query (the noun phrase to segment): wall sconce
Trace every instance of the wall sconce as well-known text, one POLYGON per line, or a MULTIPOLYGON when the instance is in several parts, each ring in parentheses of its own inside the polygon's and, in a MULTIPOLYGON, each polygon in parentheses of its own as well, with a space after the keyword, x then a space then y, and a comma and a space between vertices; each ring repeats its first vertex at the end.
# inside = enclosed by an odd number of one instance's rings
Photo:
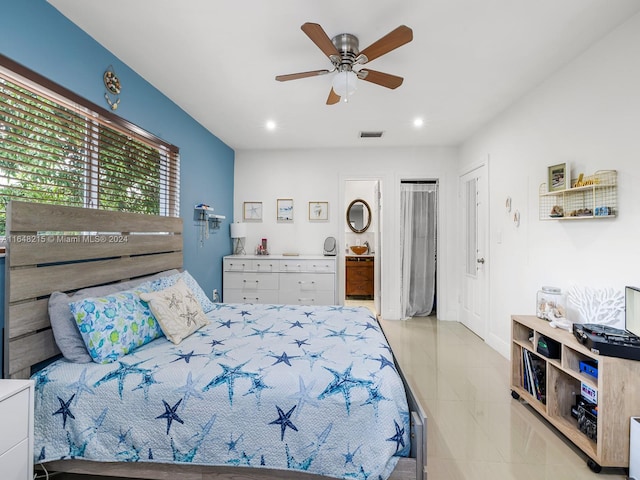
POLYGON ((222 219, 223 221, 226 217, 222 215, 212 214, 208 214, 207 217, 208 222, 211 229, 219 229, 221 225, 222 219))
POLYGON ((244 247, 245 241, 247 234, 247 224, 245 223, 238 222, 230 224, 230 235, 234 242, 234 255, 242 255, 246 254, 244 247))
POLYGON ((199 227, 200 246, 203 246, 204 242, 209 236, 209 230, 216 230, 220 228, 222 220, 226 218, 226 216, 214 214, 214 209, 204 204, 199 204, 194 207, 194 220, 199 227))

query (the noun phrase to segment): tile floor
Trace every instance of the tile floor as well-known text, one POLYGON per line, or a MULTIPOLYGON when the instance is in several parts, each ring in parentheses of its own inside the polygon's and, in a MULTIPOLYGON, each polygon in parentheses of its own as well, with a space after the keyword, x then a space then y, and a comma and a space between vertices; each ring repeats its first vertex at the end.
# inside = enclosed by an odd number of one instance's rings
POLYGON ((402 321, 381 321, 383 329, 405 374, 412 379, 418 390, 417 394, 426 410, 428 418, 428 436, 427 459, 428 480, 482 480, 487 479, 510 480, 586 480, 590 479, 611 480, 626 479, 625 469, 604 468, 600 474, 593 473, 586 464, 586 457, 568 442, 538 415, 525 405, 511 398, 508 361, 459 322, 437 321, 433 316, 402 321))

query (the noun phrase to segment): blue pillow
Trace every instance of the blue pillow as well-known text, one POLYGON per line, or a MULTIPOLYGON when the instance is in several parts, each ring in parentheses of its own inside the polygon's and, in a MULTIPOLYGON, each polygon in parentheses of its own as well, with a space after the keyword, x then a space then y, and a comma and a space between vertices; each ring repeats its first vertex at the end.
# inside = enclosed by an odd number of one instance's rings
POLYGON ((110 363, 139 347, 163 335, 162 331, 148 305, 140 299, 139 293, 149 291, 139 287, 134 290, 119 292, 102 297, 90 297, 68 304, 90 356, 96 363, 110 363))

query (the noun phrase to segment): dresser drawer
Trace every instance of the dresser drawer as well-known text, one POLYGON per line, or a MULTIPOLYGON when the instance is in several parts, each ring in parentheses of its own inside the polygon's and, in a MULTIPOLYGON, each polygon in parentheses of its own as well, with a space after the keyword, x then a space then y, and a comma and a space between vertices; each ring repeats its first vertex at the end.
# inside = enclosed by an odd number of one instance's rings
POLYGON ((0 403, 0 425, 2 425, 2 434, 0 434, 0 456, 19 443, 28 438, 29 432, 29 407, 30 403, 29 390, 25 389, 15 394, 10 396, 0 403))
POLYGON ((281 291, 280 294, 279 303, 291 305, 335 305, 334 291, 305 292, 281 291))
POLYGON ((272 273, 270 272, 277 273, 279 270, 279 266, 280 262, 277 260, 270 260, 266 255, 264 260, 253 260, 252 265, 252 271, 260 273, 272 273))
POLYGON ((300 293, 305 292, 313 292, 328 291, 333 292, 334 288, 334 275, 330 274, 324 275, 309 273, 292 273, 290 274, 282 274, 280 277, 280 282, 281 290, 287 292, 296 292, 300 293))
POLYGON ((279 272, 279 261, 276 259, 270 259, 269 256, 264 256, 264 259, 248 259, 236 258, 238 259, 225 258, 223 262, 223 271, 228 272, 257 272, 262 273, 279 272))
POLYGON ((311 260, 313 261, 308 261, 307 265, 307 269, 305 271, 317 273, 335 273, 336 268, 335 267, 336 263, 335 260, 311 260))
MULTIPOLYGON (((28 439, 24 439, 8 451, 1 455, 0 456, 0 470, 3 479, 20 480, 30 480, 30 466, 29 441, 28 439)), ((6 432, 3 431, 4 436, 6 432)))
POLYGON ((293 260, 280 260, 280 272, 292 272, 294 273, 299 272, 326 273, 335 273, 335 260, 325 260, 321 259, 315 260, 291 259, 293 260))
POLYGON ((279 288, 279 277, 277 273, 272 274, 268 273, 244 273, 226 272, 224 276, 225 288, 234 289, 239 289, 243 291, 276 290, 279 288))
POLYGON ((293 259, 291 260, 282 260, 280 263, 280 271, 283 272, 294 272, 292 273, 302 272, 306 266, 306 260, 301 260, 293 259))
POLYGON ((231 259, 225 258, 223 261, 223 272, 239 272, 252 271, 252 260, 246 259, 231 259))
POLYGON ((226 303, 248 303, 271 304, 275 304, 279 303, 279 294, 278 290, 245 291, 237 289, 225 289, 223 300, 226 303))

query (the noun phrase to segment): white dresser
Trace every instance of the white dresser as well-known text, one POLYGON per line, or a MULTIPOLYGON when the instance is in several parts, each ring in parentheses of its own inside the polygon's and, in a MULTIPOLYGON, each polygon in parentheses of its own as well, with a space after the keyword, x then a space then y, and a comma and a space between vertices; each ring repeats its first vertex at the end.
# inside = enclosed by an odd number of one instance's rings
POLYGON ((2 478, 14 480, 29 480, 33 478, 33 419, 34 397, 34 382, 30 380, 8 380, 0 379, 0 423, 1 427, 0 442, 0 470, 2 478))
POLYGON ((316 255, 284 256, 279 255, 231 255, 223 258, 223 301, 229 303, 263 303, 309 305, 336 305, 336 257, 316 255))

